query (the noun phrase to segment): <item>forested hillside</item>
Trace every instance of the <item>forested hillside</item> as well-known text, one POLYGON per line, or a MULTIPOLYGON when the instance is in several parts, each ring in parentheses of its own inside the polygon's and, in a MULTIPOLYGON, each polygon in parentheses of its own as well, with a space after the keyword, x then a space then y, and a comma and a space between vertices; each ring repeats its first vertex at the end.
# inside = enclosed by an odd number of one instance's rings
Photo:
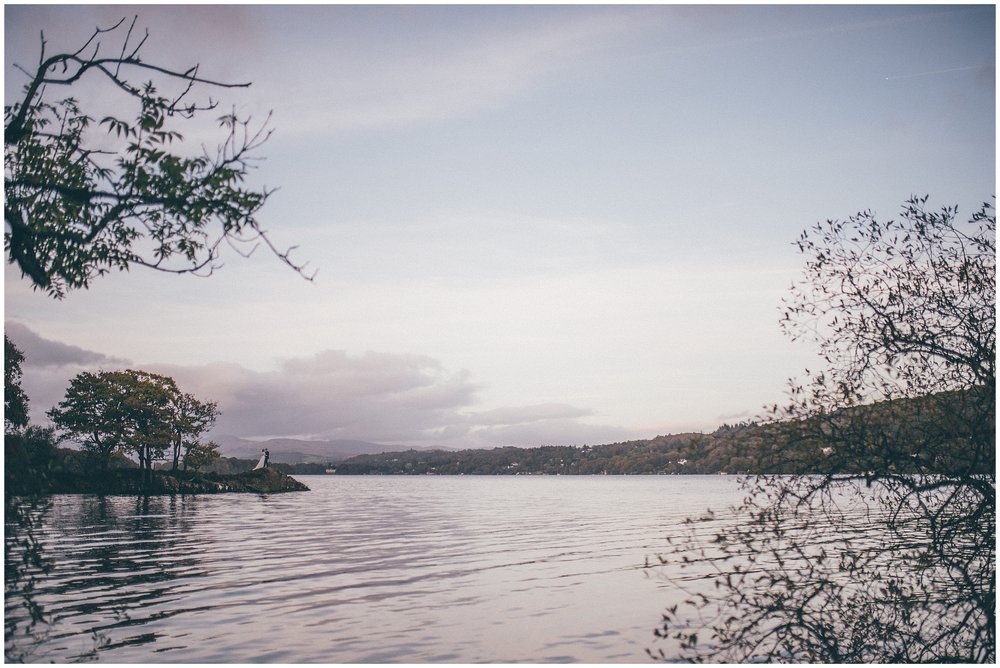
POLYGON ((899 400, 864 406, 807 421, 724 425, 710 434, 692 433, 658 436, 652 439, 583 447, 549 446, 530 448, 504 447, 455 451, 433 450, 410 451, 356 456, 336 464, 337 475, 377 474, 506 475, 522 474, 718 474, 865 473, 869 471, 944 473, 959 470, 983 474, 993 472, 995 459, 972 459, 964 447, 966 438, 943 440, 938 436, 942 423, 953 422, 954 434, 994 431, 995 423, 975 424, 964 418, 971 404, 985 400, 978 390, 962 393, 945 393, 914 400, 899 400), (876 450, 878 459, 861 459, 851 444, 866 431, 884 433, 888 430, 897 434, 895 441, 905 446, 876 450))
POLYGON ((653 439, 583 447, 549 446, 530 448, 504 447, 455 451, 410 451, 358 456, 339 463, 336 468, 337 474, 556 474, 577 475, 600 474, 669 474, 740 473, 755 470, 755 451, 764 445, 760 437, 751 438, 751 433, 763 433, 763 427, 741 425, 734 427, 726 426, 711 434, 683 434, 660 436, 653 439))

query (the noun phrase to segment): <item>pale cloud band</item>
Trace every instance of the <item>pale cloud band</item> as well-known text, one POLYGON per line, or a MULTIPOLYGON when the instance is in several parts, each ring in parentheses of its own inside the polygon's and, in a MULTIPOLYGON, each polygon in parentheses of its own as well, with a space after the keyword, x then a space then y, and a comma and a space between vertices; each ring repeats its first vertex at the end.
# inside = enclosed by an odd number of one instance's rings
POLYGON ((371 352, 353 355, 341 350, 324 350, 313 355, 279 360, 272 371, 255 371, 234 363, 214 363, 192 366, 136 363, 44 338, 22 323, 7 321, 6 333, 25 354, 24 387, 31 401, 32 420, 45 423, 44 411, 59 402, 70 379, 82 370, 107 369, 135 366, 174 377, 182 389, 204 400, 217 401, 222 414, 213 432, 246 438, 289 437, 312 439, 353 439, 408 446, 485 447, 505 445, 554 445, 595 443, 636 437, 631 431, 620 427, 588 424, 579 420, 592 415, 591 410, 553 403, 475 411, 477 386, 468 371, 449 372, 439 361, 428 356, 371 352))

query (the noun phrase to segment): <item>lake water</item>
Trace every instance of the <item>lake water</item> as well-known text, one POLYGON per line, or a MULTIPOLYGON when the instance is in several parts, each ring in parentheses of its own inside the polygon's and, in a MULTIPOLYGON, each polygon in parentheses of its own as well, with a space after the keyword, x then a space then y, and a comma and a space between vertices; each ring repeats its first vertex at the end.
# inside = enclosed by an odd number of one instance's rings
MULTIPOLYGON (((38 536, 54 568, 36 582, 37 599, 49 617, 28 636, 17 633, 6 642, 33 662, 93 659, 106 662, 167 663, 556 662, 645 663, 662 610, 682 595, 642 566, 666 550, 666 537, 683 533, 682 520, 711 508, 722 511, 742 497, 736 478, 716 476, 442 477, 297 476, 312 488, 312 492, 263 496, 244 494, 143 498, 60 495, 53 498, 38 536)), ((7 622, 25 614, 7 597, 7 622)))

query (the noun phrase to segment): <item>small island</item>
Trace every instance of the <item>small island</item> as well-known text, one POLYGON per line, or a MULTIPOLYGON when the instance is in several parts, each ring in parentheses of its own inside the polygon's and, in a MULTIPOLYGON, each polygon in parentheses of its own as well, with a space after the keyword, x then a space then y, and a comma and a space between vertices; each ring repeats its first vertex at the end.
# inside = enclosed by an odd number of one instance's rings
POLYGON ((113 469, 99 475, 54 475, 51 481, 50 493, 70 493, 122 495, 216 494, 221 493, 248 493, 267 494, 310 490, 305 484, 273 468, 266 468, 233 474, 227 474, 174 471, 155 471, 144 479, 139 469, 113 469))

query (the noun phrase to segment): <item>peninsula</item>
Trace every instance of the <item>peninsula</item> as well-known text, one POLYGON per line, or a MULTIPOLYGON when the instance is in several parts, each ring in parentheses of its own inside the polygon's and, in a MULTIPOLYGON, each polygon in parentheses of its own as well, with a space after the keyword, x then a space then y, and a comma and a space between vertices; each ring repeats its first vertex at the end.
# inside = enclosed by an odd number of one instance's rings
POLYGON ((83 494, 144 496, 149 495, 243 493, 267 494, 310 490, 305 484, 274 468, 228 473, 158 469, 151 471, 143 471, 121 457, 116 457, 113 466, 105 470, 79 466, 82 453, 64 448, 56 448, 47 452, 34 453, 34 457, 8 457, 5 472, 7 492, 14 495, 83 494))

